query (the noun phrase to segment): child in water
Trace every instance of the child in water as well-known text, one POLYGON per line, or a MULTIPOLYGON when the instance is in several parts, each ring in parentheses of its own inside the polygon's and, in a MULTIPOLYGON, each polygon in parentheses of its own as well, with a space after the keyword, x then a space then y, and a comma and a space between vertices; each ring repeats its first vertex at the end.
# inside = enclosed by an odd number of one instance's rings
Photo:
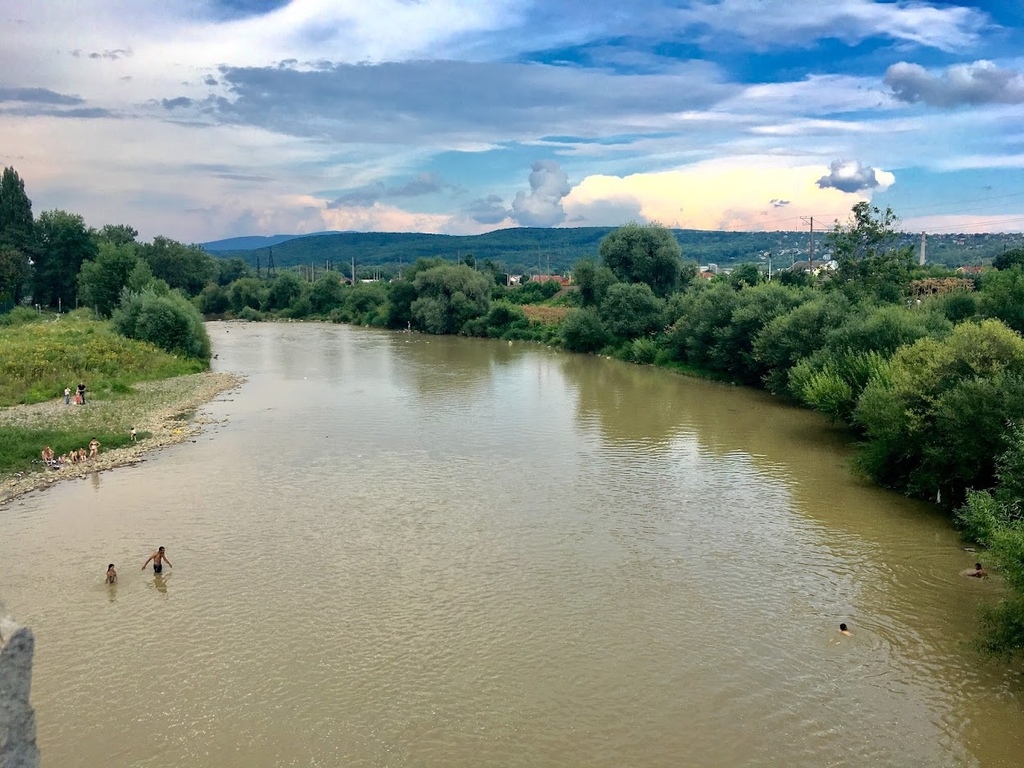
POLYGON ((117 575, 114 564, 110 563, 106 575, 106 584, 117 584, 117 575))

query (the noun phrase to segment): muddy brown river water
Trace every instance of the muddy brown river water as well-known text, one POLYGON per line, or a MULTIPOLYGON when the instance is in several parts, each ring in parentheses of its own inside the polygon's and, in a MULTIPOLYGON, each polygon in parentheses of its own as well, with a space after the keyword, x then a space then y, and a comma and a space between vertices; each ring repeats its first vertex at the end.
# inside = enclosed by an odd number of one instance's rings
POLYGON ((959 577, 974 561, 947 522, 928 507, 873 488, 851 475, 844 441, 813 414, 780 405, 763 394, 538 346, 400 334, 328 325, 215 323, 210 328, 220 367, 249 377, 241 391, 204 409, 221 422, 197 440, 150 456, 144 464, 58 485, 0 508, 0 593, 10 613, 37 633, 34 696, 44 766, 737 766, 1020 766, 1024 747, 1024 682, 1006 663, 980 657, 966 645, 977 626, 977 607, 998 597, 999 583, 959 577), (174 565, 159 579, 139 566, 161 543, 174 565), (108 561, 119 567, 119 585, 102 584, 108 561), (850 623, 852 637, 837 634, 839 621, 850 623))

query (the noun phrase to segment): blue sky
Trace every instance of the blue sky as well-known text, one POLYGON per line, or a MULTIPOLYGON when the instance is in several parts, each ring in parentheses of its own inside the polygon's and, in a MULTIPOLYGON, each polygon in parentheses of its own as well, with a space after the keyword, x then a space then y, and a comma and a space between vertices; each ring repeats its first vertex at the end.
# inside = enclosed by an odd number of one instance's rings
POLYGON ((841 218, 861 199, 893 208, 913 231, 1024 231, 1024 2, 928 2, 924 0, 652 0, 567 2, 516 0, 210 0, 191 2, 160 0, 7 0, 0 11, 0 163, 18 168, 38 211, 59 207, 82 213, 89 224, 132 223, 146 239, 160 233, 190 242, 240 235, 344 230, 476 233, 511 226, 617 225, 632 220, 703 229, 797 229, 812 215, 821 227, 841 218))

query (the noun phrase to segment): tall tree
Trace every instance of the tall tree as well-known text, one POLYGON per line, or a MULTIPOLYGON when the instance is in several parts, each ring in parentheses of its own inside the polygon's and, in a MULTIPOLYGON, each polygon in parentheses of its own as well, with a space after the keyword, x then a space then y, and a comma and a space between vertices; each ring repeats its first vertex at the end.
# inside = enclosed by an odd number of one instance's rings
POLYGON ((38 252, 35 258, 33 281, 33 296, 36 303, 46 306, 74 306, 77 298, 77 278, 83 262, 94 258, 97 252, 97 244, 86 227, 83 216, 60 210, 54 210, 41 213, 36 225, 38 252))
POLYGON ((21 299, 29 273, 29 263, 33 254, 34 234, 34 223, 30 200, 24 191, 24 183, 12 167, 5 167, 0 178, 0 304, 4 297, 17 301, 21 299))
POLYGON ((123 224, 116 225, 106 224, 96 234, 99 239, 118 246, 137 243, 138 231, 129 225, 123 224))
POLYGON ((673 292, 679 283, 681 274, 681 249, 672 232, 666 228, 657 224, 641 225, 632 222, 612 232, 602 240, 599 250, 602 261, 615 275, 619 280, 626 282, 640 282, 648 284, 657 296, 664 297, 673 292))
POLYGON ((93 260, 83 263, 78 278, 79 297, 82 304, 91 307, 95 307, 103 316, 109 316, 118 305, 122 289, 127 286, 130 277, 138 262, 138 257, 134 246, 130 241, 119 245, 107 240, 100 242, 98 256, 93 260))
POLYGON ((845 225, 836 222, 834 229, 826 236, 825 241, 838 265, 836 279, 855 295, 868 295, 888 301, 899 300, 909 281, 913 263, 913 248, 899 245, 898 218, 889 207, 883 211, 865 202, 859 202, 853 208, 849 222, 845 225))
POLYGON ((166 281, 170 287, 180 289, 190 296, 196 295, 209 283, 215 280, 219 271, 215 260, 198 245, 186 245, 165 237, 156 236, 151 244, 144 244, 139 247, 140 256, 148 263, 155 277, 166 281))

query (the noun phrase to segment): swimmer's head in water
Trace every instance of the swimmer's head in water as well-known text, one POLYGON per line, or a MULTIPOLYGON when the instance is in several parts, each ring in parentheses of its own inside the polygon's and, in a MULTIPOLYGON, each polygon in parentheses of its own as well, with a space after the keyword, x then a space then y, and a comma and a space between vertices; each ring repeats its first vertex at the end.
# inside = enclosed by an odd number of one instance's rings
POLYGON ((108 570, 112 569, 115 567, 113 563, 112 563, 108 565, 108 570))
POLYGON ((158 549, 158 551, 162 553, 165 549, 164 546, 160 546, 158 549))
POLYGON ((839 627, 840 631, 845 632, 847 631, 847 626, 845 623, 841 623, 839 627))

